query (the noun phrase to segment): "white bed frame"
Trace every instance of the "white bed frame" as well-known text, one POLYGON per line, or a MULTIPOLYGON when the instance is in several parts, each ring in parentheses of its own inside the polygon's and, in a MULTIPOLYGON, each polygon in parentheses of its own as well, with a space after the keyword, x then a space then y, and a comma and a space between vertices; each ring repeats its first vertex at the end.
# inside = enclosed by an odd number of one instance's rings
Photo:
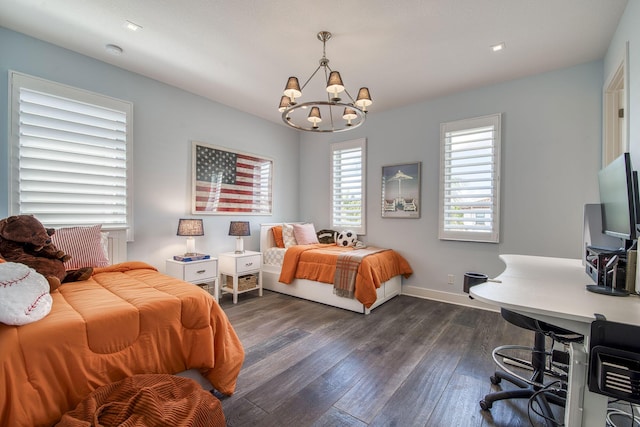
MULTIPOLYGON (((333 285, 304 279, 295 279, 290 285, 279 282, 281 266, 268 265, 262 262, 262 271, 263 289, 269 290, 305 299, 364 314, 368 314, 375 308, 394 297, 401 294, 401 276, 396 276, 385 282, 377 290, 377 301, 368 309, 357 300, 336 296, 333 291, 333 285)), ((263 254, 266 249, 276 246, 271 230, 273 226, 280 225, 280 223, 263 223, 260 229, 260 249, 263 254)))
POLYGON ((110 264, 115 264, 127 261, 127 253, 126 230, 105 230, 108 234, 108 242, 107 253, 110 264))

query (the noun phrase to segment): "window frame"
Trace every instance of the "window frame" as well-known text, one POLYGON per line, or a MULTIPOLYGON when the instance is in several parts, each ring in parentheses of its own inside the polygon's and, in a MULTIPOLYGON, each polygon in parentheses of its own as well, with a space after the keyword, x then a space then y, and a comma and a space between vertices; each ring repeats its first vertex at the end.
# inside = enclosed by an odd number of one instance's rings
POLYGON ((330 153, 329 157, 330 167, 330 208, 329 212, 331 229, 338 231, 349 229, 360 235, 366 235, 366 141, 366 137, 353 140, 332 143, 330 146, 330 153), (348 151, 360 148, 361 159, 360 166, 360 190, 361 200, 359 222, 358 226, 346 224, 338 220, 335 215, 336 211, 335 200, 334 201, 335 193, 334 186, 336 178, 334 166, 334 156, 337 151, 348 151))
POLYGON ((491 243, 499 243, 500 237, 500 210, 501 166, 501 148, 502 144, 501 129, 502 113, 441 123, 440 128, 440 174, 439 197, 439 240, 450 240, 491 243), (493 132, 491 161, 492 171, 491 186, 490 190, 493 195, 491 199, 491 210, 492 218, 489 231, 453 230, 446 230, 445 225, 445 196, 451 187, 447 186, 446 178, 448 166, 447 148, 450 144, 449 135, 454 132, 471 131, 488 127, 492 127, 493 132))
MULTIPOLYGON (((9 75, 9 99, 10 127, 9 139, 8 208, 9 215, 18 215, 22 214, 20 206, 20 107, 20 90, 24 89, 34 92, 39 92, 50 96, 68 99, 74 102, 87 104, 117 111, 125 114, 126 118, 125 131, 126 139, 125 143, 126 199, 126 224, 101 224, 105 230, 127 230, 128 240, 132 241, 133 231, 133 206, 132 202, 133 186, 133 163, 132 159, 133 149, 133 106, 131 102, 118 99, 55 82, 10 70, 9 75)), ((90 224, 55 224, 42 220, 43 224, 48 227, 71 226, 84 226, 90 224)))

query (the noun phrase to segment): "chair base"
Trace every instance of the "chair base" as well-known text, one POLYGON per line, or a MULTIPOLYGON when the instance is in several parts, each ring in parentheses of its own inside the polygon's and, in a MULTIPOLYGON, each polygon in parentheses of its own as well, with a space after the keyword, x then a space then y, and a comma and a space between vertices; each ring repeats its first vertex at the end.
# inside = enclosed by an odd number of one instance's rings
POLYGON ((526 361, 516 360, 520 364, 524 364, 527 368, 531 367, 533 372, 530 381, 508 370, 499 360, 496 355, 501 351, 507 349, 525 349, 520 346, 504 346, 496 348, 492 354, 495 362, 506 371, 497 371, 490 378, 491 383, 495 385, 500 384, 503 379, 515 385, 519 389, 499 391, 487 394, 479 403, 482 410, 489 410, 496 401, 508 399, 525 399, 535 401, 539 406, 541 414, 552 426, 558 426, 555 422, 551 404, 557 405, 561 407, 565 407, 565 400, 562 395, 566 391, 561 388, 547 389, 543 383, 545 374, 550 374, 545 362, 547 354, 544 350, 545 335, 540 332, 536 332, 534 346, 532 356, 532 361, 529 365, 526 361))
POLYGON ((520 388, 513 390, 505 390, 487 394, 480 402, 480 405, 483 410, 489 410, 496 401, 515 398, 516 399, 530 399, 535 396, 544 412, 545 407, 549 407, 549 413, 544 415, 553 415, 548 404, 553 404, 564 407, 565 403, 565 399, 561 396, 550 390, 544 391, 540 388, 532 386, 521 380, 521 379, 506 372, 501 372, 497 371, 490 379, 491 383, 495 385, 500 384, 502 379, 506 380, 520 388))

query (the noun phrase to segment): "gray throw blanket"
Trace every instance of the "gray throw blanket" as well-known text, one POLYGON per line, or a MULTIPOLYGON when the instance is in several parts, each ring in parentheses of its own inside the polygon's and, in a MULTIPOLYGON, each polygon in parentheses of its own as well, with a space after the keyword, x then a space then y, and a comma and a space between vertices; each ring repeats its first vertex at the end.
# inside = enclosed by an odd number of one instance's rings
POLYGON ((369 255, 389 249, 374 247, 366 247, 368 248, 357 249, 353 251, 342 253, 338 255, 334 280, 334 293, 338 296, 348 298, 354 298, 355 284, 358 271, 363 258, 369 255))

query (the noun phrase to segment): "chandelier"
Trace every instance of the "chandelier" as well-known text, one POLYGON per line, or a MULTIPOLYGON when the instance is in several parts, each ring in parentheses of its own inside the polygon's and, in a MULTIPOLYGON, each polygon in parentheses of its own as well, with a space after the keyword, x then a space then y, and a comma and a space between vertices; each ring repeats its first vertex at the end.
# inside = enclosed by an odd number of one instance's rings
POLYGON ((363 124, 366 118, 367 108, 372 103, 368 87, 361 87, 355 100, 344 86, 339 72, 331 70, 325 51, 326 43, 332 36, 330 32, 322 31, 317 34, 317 38, 323 43, 323 55, 316 69, 300 88, 297 77, 289 77, 281 98, 279 109, 282 114, 282 119, 287 125, 300 130, 318 132, 339 132, 353 129, 363 124), (300 103, 297 102, 306 86, 322 68, 326 85, 327 99, 300 103), (343 101, 344 94, 348 99, 343 101))

